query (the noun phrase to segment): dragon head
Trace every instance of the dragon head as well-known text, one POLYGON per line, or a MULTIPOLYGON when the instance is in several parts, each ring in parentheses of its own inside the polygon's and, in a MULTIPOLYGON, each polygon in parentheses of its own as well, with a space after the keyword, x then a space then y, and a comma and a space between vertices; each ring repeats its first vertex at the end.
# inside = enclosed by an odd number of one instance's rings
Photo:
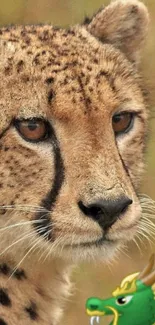
POLYGON ((106 315, 114 315, 112 325, 117 325, 148 324, 152 325, 155 320, 155 285, 154 287, 155 279, 155 271, 152 271, 154 263, 154 255, 152 255, 147 266, 145 268, 141 273, 135 273, 126 277, 121 283, 121 284, 112 294, 111 298, 103 300, 95 297, 87 299, 86 306, 87 314, 91 317, 90 324, 93 325, 95 320, 98 324, 100 321, 100 317, 106 315))

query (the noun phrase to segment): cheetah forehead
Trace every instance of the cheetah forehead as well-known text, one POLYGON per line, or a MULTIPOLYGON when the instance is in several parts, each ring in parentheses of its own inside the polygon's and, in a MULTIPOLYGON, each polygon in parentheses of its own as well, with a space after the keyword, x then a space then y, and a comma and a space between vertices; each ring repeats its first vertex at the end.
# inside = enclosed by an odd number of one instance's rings
MULTIPOLYGON (((124 81, 123 85, 124 93, 122 98, 126 98, 125 82, 126 84, 126 90, 132 88, 133 84, 139 85, 139 81, 135 67, 120 47, 103 36, 102 39, 93 34, 93 31, 87 24, 74 26, 68 29, 56 28, 49 25, 40 25, 18 26, 4 27, 0 29, 0 73, 2 77, 0 81, 0 91, 2 95, 0 101, 1 112, 5 110, 5 116, 10 115, 10 122, 13 116, 17 116, 17 111, 22 110, 24 116, 32 116, 36 113, 47 117, 47 110, 53 104, 56 116, 60 118, 68 118, 74 110, 82 112, 97 111, 101 102, 112 108, 119 106, 118 96, 114 96, 114 81, 120 76, 124 81)), ((123 87, 118 84, 120 90, 123 87)), ((137 93, 137 89, 134 89, 134 93, 137 93)), ((130 99, 133 95, 130 93, 130 99)), ((105 32, 107 27, 105 25, 105 32)))
MULTIPOLYGON (((106 68, 106 72, 112 72, 115 78, 115 71, 127 76, 136 70, 133 63, 137 64, 141 46, 146 38, 147 28, 149 21, 149 17, 147 9, 140 1, 134 0, 123 1, 119 0, 114 0, 105 9, 103 8, 89 20, 82 25, 78 25, 67 29, 55 28, 50 25, 39 25, 17 26, 5 27, 0 29, 0 70, 1 74, 7 76, 6 81, 13 75, 14 81, 19 78, 19 73, 22 74, 23 80, 28 81, 28 79, 35 75, 35 79, 47 77, 47 83, 57 80, 64 75, 68 73, 70 78, 74 78, 80 75, 83 79, 87 76, 92 76, 97 74, 101 68, 106 68)), ((81 84, 87 83, 88 78, 81 84)))
MULTIPOLYGON (((80 102, 83 88, 89 88, 85 99, 85 103, 88 107, 91 101, 94 81, 102 75, 102 70, 108 71, 107 59, 110 61, 109 67, 114 65, 119 66, 119 74, 121 63, 121 53, 117 56, 117 50, 112 50, 112 45, 107 45, 108 51, 104 45, 89 33, 84 26, 76 26, 67 30, 63 29, 58 29, 48 25, 40 26, 17 26, 1 28, 0 37, 0 72, 3 77, 0 82, 1 86, 0 88, 3 95, 0 100, 1 112, 6 106, 9 113, 16 115, 17 110, 21 109, 25 116, 29 117, 29 107, 32 115, 36 113, 44 116, 47 109, 47 100, 50 105, 56 92, 59 102, 59 107, 62 107, 65 100, 67 107, 75 106, 75 102, 80 102)), ((63 109, 61 109, 61 117, 63 114, 63 109)), ((68 116, 65 109, 65 117, 68 116)), ((58 110, 55 103, 54 107, 58 110)), ((124 74, 124 68, 122 70, 124 74)))
MULTIPOLYGON (((114 51, 112 45, 101 42, 87 31, 85 27, 80 25, 67 29, 55 28, 49 25, 38 26, 32 25, 30 26, 16 26, 4 28, 1 28, 0 33, 0 72, 6 76, 10 76, 13 75, 18 78, 21 73, 27 72, 29 76, 36 75, 41 78, 47 77, 47 83, 53 82, 60 74, 63 75, 70 70, 74 71, 74 75, 79 75, 80 71, 82 71, 81 77, 90 74, 95 74, 102 69, 107 60, 116 65, 122 62, 122 53, 115 48, 114 51), (51 77, 48 80, 48 75, 51 77)), ((129 63, 123 56, 124 63, 123 70, 127 67, 129 63)), ((121 64, 118 69, 121 70, 121 64)), ((23 74, 22 77, 24 79, 23 74)))
POLYGON ((91 58, 97 54, 101 46, 98 41, 87 32, 86 29, 79 26, 68 30, 55 28, 48 25, 40 26, 31 26, 16 26, 8 28, 2 28, 0 32, 1 54, 1 70, 5 72, 10 68, 10 70, 12 61, 16 66, 15 72, 19 72, 24 69, 24 65, 29 66, 33 66, 41 75, 43 71, 53 69, 54 74, 63 69, 65 71, 69 66, 73 67, 77 65, 80 66, 87 62, 91 62, 89 55, 91 54, 91 58), (2 70, 5 64, 5 70, 2 70))

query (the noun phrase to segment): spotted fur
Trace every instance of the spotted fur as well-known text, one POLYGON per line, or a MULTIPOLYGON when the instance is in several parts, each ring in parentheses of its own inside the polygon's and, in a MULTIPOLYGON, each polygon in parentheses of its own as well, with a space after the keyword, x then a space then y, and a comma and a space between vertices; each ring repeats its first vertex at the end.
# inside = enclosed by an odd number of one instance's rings
POLYGON ((65 300, 70 290, 70 280, 71 264, 81 259, 97 258, 110 259, 122 243, 133 238, 141 215, 141 210, 137 193, 143 167, 143 158, 147 128, 147 111, 142 82, 138 72, 138 66, 140 50, 145 38, 149 19, 146 7, 137 0, 119 0, 102 9, 91 19, 87 19, 85 23, 68 29, 55 28, 49 25, 4 27, 0 29, 0 158, 0 228, 0 325, 27 325, 32 324, 57 325, 61 316, 65 300), (117 218, 116 222, 105 232, 100 223, 82 212, 79 202, 89 205, 99 199, 116 200, 124 195, 129 197, 134 201, 122 218, 117 218), (21 137, 16 126, 16 119, 44 118, 48 124, 50 135, 46 141, 32 143, 21 137), (116 138, 112 126, 112 115, 124 111, 132 111, 136 115, 132 129, 127 133, 116 138))

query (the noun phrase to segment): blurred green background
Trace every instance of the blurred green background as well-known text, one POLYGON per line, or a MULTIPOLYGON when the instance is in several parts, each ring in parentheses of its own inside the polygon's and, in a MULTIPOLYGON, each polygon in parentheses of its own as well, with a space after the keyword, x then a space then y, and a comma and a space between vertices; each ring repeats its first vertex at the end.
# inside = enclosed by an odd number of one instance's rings
MULTIPOLYGON (((102 297, 106 297, 110 295, 112 291, 122 278, 131 272, 134 272, 143 267, 151 251, 155 251, 155 245, 150 246, 147 241, 141 245, 141 253, 138 249, 135 244, 130 244, 128 251, 121 254, 118 259, 109 268, 103 264, 89 265, 82 265, 76 269, 73 278, 75 282, 74 295, 69 299, 66 312, 61 323, 63 325, 85 325, 90 323, 85 313, 84 307, 86 298, 92 295, 96 295, 102 297)), ((59 26, 64 26, 81 22, 86 15, 91 16, 104 2, 105 6, 110 1, 106 0, 21 0, 0 0, 0 25, 16 23, 50 23, 59 26)), ((148 150, 146 156, 147 166, 141 191, 149 195, 155 200, 155 0, 145 0, 145 3, 148 7, 151 17, 151 22, 149 36, 143 54, 141 67, 147 83, 151 92, 151 102, 150 107, 151 111, 150 126, 150 134, 148 142, 148 150)), ((103 318, 101 324, 108 324, 110 320, 103 318)))

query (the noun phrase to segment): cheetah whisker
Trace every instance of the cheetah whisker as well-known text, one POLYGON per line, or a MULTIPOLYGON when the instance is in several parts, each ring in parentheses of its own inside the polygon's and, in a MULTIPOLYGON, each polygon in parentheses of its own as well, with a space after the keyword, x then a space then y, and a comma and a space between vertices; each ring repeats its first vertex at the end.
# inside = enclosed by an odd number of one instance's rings
MULTIPOLYGON (((46 252, 49 252, 49 247, 50 246, 46 247, 45 251, 44 249, 43 251, 40 255, 38 261, 41 261, 43 257, 46 253, 46 252)), ((45 240, 47 238, 49 233, 51 232, 49 230, 44 236, 45 240)), ((55 244, 52 244, 52 248, 54 245, 55 244)), ((40 251, 41 253, 41 248, 40 251)), ((49 253, 47 253, 47 254, 48 254, 49 253)), ((43 260, 43 262, 44 262, 44 261, 43 260)))
MULTIPOLYGON (((47 250, 49 250, 49 246, 48 246, 44 249, 43 245, 42 248, 41 246, 39 252, 38 250, 39 259, 38 257, 38 262, 41 261, 42 258, 47 250)), ((50 230, 48 231, 43 235, 45 240, 47 239, 50 232, 50 230)), ((46 243, 46 241, 44 244, 45 247, 46 243)))
POLYGON ((12 247, 15 245, 17 245, 17 244, 25 239, 26 239, 34 235, 35 233, 35 231, 31 232, 28 231, 26 235, 24 237, 22 236, 17 240, 5 248, 0 254, 0 257, 2 255, 12 247))
POLYGON ((56 240, 51 246, 49 250, 49 248, 45 250, 45 251, 43 255, 46 253, 47 250, 47 253, 43 261, 43 264, 51 254, 52 250, 53 252, 55 248, 56 249, 61 242, 62 245, 61 238, 62 240, 63 238, 63 242, 64 241, 64 237, 62 238, 61 236, 60 234, 59 236, 56 240))
MULTIPOLYGON (((38 245, 41 241, 42 243, 42 238, 37 238, 34 242, 34 244, 28 251, 21 260, 13 271, 11 275, 8 280, 9 281, 14 274, 22 263, 26 258, 31 253, 35 251, 36 249, 37 243, 38 245), (34 249, 35 247, 35 250, 34 249)), ((46 232, 44 236, 43 234, 44 239, 46 239, 47 238, 49 233, 50 233, 50 230, 46 232)), ((42 227, 40 230, 40 232, 45 228, 47 227, 42 227)), ((42 246, 41 249, 43 248, 42 246)))
POLYGON ((145 213, 145 208, 147 213, 147 211, 152 211, 150 212, 155 213, 155 201, 151 198, 148 196, 144 194, 140 194, 142 195, 139 195, 139 199, 141 204, 142 209, 145 213))
POLYGON ((4 230, 10 230, 12 228, 25 225, 34 224, 39 223, 43 223, 41 222, 45 220, 46 219, 42 219, 40 220, 28 221, 20 223, 12 224, 8 226, 4 227, 0 227, 0 232, 4 230))
POLYGON ((31 251, 32 253, 34 249, 42 240, 42 238, 37 239, 39 238, 37 238, 34 242, 34 244, 28 251, 20 261, 14 269, 9 278, 7 281, 8 282, 13 276, 18 269, 22 263, 26 258, 29 254, 30 256, 31 251))
MULTIPOLYGON (((25 239, 26 239, 33 236, 34 234, 36 237, 36 231, 34 230, 31 232, 28 231, 24 237, 20 237, 17 241, 13 242, 12 244, 5 248, 5 250, 2 250, 4 251, 0 253, 0 257, 2 255, 12 247, 25 239)), ((38 230, 39 233, 43 231, 43 230, 47 228, 47 226, 40 228, 39 232, 38 230)))
POLYGON ((155 224, 151 221, 145 219, 141 219, 140 223, 139 223, 138 227, 139 231, 140 229, 146 232, 151 236, 152 234, 154 237, 155 231, 155 224))
POLYGON ((32 208, 30 207, 35 208, 48 211, 47 209, 41 206, 34 205, 30 205, 22 204, 20 205, 1 205, 0 207, 5 208, 9 208, 9 207, 13 208, 17 207, 21 208, 19 207, 27 207, 30 208, 28 207, 32 208))
POLYGON ((148 242, 152 250, 152 248, 151 243, 153 246, 153 240, 152 242, 151 237, 154 241, 154 235, 153 231, 151 234, 150 230, 149 230, 144 226, 140 225, 140 227, 138 228, 136 236, 139 240, 141 244, 141 245, 145 245, 145 243, 142 238, 145 238, 148 242))
POLYGON ((120 253, 126 257, 131 260, 131 256, 126 252, 127 250, 127 248, 124 244, 123 247, 119 247, 118 250, 119 252, 120 250, 120 253))
POLYGON ((9 210, 29 212, 39 212, 46 211, 48 214, 48 212, 45 208, 33 207, 29 206, 31 207, 27 206, 18 206, 14 205, 16 206, 0 206, 0 210, 9 210))
MULTIPOLYGON (((142 237, 147 240, 150 247, 152 250, 153 241, 152 241, 147 233, 145 235, 144 229, 143 232, 141 235, 141 237, 142 237)), ((145 246, 145 242, 143 242, 143 246, 145 246)))
MULTIPOLYGON (((141 255, 142 255, 142 250, 140 246, 137 241, 138 238, 134 238, 133 241, 137 247, 141 255)), ((137 235, 136 237, 138 237, 137 235)))
POLYGON ((45 262, 54 250, 55 249, 61 244, 61 251, 63 250, 64 246, 63 244, 64 240, 67 236, 63 236, 62 238, 61 233, 58 238, 56 240, 51 246, 50 249, 46 249, 44 253, 47 251, 47 253, 43 261, 43 263, 45 262))

